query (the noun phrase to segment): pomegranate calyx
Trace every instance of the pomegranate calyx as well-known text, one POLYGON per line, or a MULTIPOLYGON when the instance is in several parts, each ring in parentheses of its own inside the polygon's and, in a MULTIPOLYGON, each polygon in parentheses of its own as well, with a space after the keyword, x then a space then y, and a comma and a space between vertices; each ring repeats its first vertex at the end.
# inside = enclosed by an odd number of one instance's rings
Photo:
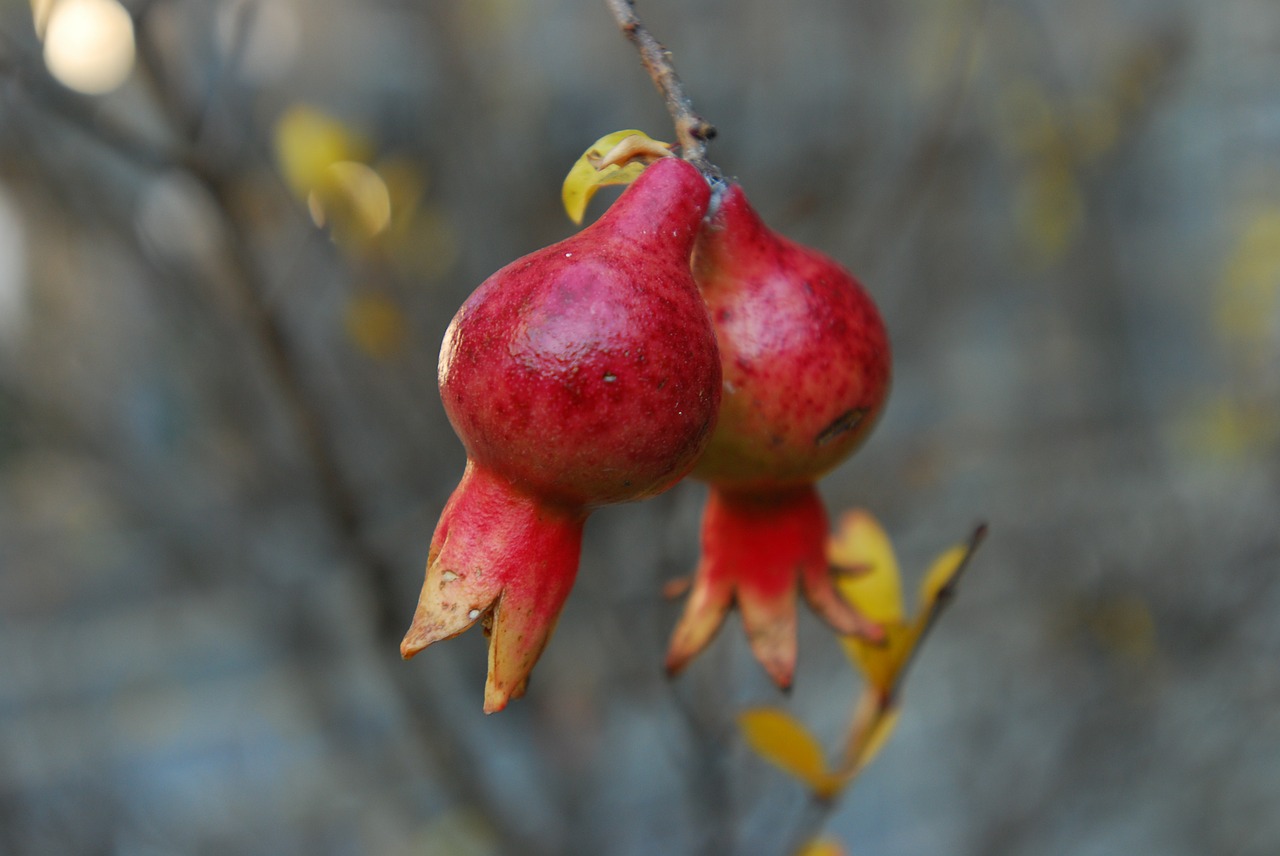
POLYGON ((669 673, 676 674, 711 642, 732 606, 738 605, 752 652, 775 683, 785 689, 792 684, 797 653, 797 597, 801 592, 813 610, 839 633, 879 641, 884 629, 864 616, 838 594, 826 556, 827 516, 815 487, 807 484, 768 491, 732 491, 712 485, 704 512, 702 527, 702 555, 685 608, 671 639, 666 665, 669 673))
POLYGON ((459 635, 481 620, 489 631, 489 661, 484 710, 487 714, 504 708, 509 700, 523 694, 531 669, 549 640, 576 575, 585 508, 552 505, 519 491, 485 468, 469 463, 461 482, 444 509, 432 541, 425 579, 412 623, 400 646, 406 660, 430 645, 459 635))

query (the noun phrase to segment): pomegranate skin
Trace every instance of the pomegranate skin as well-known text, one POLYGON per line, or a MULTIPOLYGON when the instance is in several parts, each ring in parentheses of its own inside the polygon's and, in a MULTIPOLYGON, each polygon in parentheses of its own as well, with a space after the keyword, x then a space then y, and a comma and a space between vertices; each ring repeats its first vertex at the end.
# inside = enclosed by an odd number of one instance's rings
POLYGON ((654 163, 597 222, 577 235, 518 260, 490 277, 464 304, 447 331, 440 359, 440 388, 446 410, 472 461, 500 472, 514 484, 540 495, 589 506, 641 499, 665 490, 690 471, 704 447, 718 414, 721 370, 713 331, 690 275, 688 259, 710 192, 703 177, 689 164, 671 157, 654 163), (641 205, 632 196, 659 201, 641 205))
POLYGON ((866 439, 882 411, 890 383, 891 350, 884 324, 872 300, 855 278, 831 258, 771 231, 756 213, 737 184, 727 189, 717 213, 697 244, 693 270, 714 323, 722 357, 724 391, 717 429, 694 474, 716 484, 758 488, 811 482, 833 469, 866 439))
POLYGON ((796 657, 796 604, 798 592, 837 632, 879 639, 883 632, 838 595, 825 554, 828 517, 813 483, 841 462, 864 441, 880 415, 890 384, 890 345, 875 304, 852 275, 829 257, 772 232, 749 204, 740 186, 729 187, 696 246, 692 267, 715 327, 722 360, 724 391, 717 429, 693 474, 711 487, 702 521, 702 550, 691 593, 672 637, 667 660, 668 672, 677 673, 713 639, 731 606, 738 604, 753 654, 780 687, 791 685, 796 657))
POLYGON ((497 711, 524 691, 528 675, 551 634, 577 572, 583 522, 593 506, 642 499, 665 490, 689 472, 708 442, 720 407, 721 367, 714 332, 688 263, 710 193, 704 177, 691 165, 670 157, 651 164, 600 219, 575 236, 521 258, 492 275, 465 302, 447 329, 439 361, 440 392, 447 413, 468 454, 467 470, 437 524, 418 608, 400 650, 406 658, 483 620, 491 634, 485 712, 497 711))

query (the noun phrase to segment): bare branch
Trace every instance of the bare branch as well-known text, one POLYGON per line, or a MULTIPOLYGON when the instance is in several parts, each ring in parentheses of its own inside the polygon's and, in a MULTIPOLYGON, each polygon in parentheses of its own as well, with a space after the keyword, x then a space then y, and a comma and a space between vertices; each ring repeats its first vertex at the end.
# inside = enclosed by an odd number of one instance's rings
POLYGON ((634 7, 634 0, 605 0, 623 33, 639 52, 642 63, 661 95, 672 118, 683 158, 697 167, 705 174, 716 174, 718 170, 706 159, 706 143, 717 135, 715 127, 696 113, 672 62, 670 53, 660 44, 639 19, 634 7))

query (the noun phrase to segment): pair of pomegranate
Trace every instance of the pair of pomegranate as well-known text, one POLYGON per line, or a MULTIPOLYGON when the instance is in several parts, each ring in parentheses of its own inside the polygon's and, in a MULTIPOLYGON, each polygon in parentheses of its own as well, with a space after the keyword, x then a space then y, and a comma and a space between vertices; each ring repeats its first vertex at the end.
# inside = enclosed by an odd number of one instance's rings
POLYGON ((715 205, 709 180, 690 163, 669 156, 653 162, 595 223, 565 240, 524 257, 493 274, 466 300, 446 332, 438 367, 444 407, 469 456, 465 471, 434 530, 421 597, 401 650, 406 658, 481 621, 490 639, 484 710, 493 713, 523 693, 530 671, 547 643, 576 575, 584 522, 593 507, 655 496, 691 473, 711 486, 702 524, 702 556, 668 655, 667 669, 675 673, 709 643, 736 601, 754 654, 778 685, 790 685, 796 657, 797 592, 838 632, 877 638, 881 633, 836 592, 825 555, 828 518, 813 483, 853 451, 868 434, 883 405, 891 375, 888 338, 875 306, 856 280, 835 261, 773 233, 752 209, 739 185, 719 186, 715 205))

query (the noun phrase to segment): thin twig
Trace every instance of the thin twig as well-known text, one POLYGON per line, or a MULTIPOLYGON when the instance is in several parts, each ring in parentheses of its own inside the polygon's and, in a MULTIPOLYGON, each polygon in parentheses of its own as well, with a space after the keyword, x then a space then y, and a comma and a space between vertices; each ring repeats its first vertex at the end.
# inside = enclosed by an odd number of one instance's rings
POLYGON ((248 327, 259 346, 298 438, 300 448, 316 478, 322 506, 347 553, 361 566, 373 591, 379 635, 395 638, 404 617, 395 610, 394 568, 367 539, 360 518, 358 497, 340 463, 322 408, 308 387, 302 367, 304 360, 296 353, 280 315, 266 298, 267 288, 263 274, 250 249, 252 241, 244 218, 237 215, 238 203, 233 178, 200 153, 196 137, 201 126, 200 113, 192 110, 165 72, 146 17, 136 18, 139 70, 173 128, 193 155, 187 171, 213 198, 226 230, 228 257, 233 273, 229 280, 248 327))
MULTIPOLYGON (((249 333, 257 342, 298 439, 300 449, 316 477, 320 506, 328 517, 339 545, 359 569, 362 584, 371 592, 374 610, 372 630, 382 642, 398 642, 403 628, 393 566, 370 539, 363 523, 358 492, 342 465, 323 403, 306 378, 306 359, 290 337, 283 316, 268 298, 268 277, 253 252, 253 235, 237 190, 235 166, 217 163, 212 153, 198 147, 204 110, 195 111, 171 83, 146 18, 134 18, 139 46, 139 71, 144 74, 175 133, 182 135, 193 156, 186 169, 214 199, 228 237, 226 247, 233 276, 229 277, 245 317, 249 333)), ((410 671, 388 668, 389 658, 378 658, 377 665, 401 692, 401 698, 415 714, 414 748, 446 773, 442 780, 467 802, 483 807, 487 821, 504 843, 520 842, 522 851, 538 856, 551 851, 542 842, 530 841, 503 807, 494 790, 467 759, 468 748, 437 692, 415 680, 410 671)))
POLYGON ((634 0, 606 0, 608 5, 622 32, 639 51, 642 63, 661 95, 672 118, 683 158, 697 167, 705 174, 717 174, 717 169, 706 159, 706 143, 716 135, 715 127, 696 113, 673 66, 670 53, 659 43, 639 19, 634 7, 634 0))
POLYGON ((941 615, 954 599, 962 577, 970 565, 972 557, 986 537, 988 530, 988 525, 984 522, 977 525, 970 536, 965 553, 959 565, 941 589, 936 594, 923 621, 923 625, 906 659, 901 665, 889 690, 881 704, 882 710, 886 710, 897 702, 908 672, 915 661, 930 632, 935 626, 941 615))

